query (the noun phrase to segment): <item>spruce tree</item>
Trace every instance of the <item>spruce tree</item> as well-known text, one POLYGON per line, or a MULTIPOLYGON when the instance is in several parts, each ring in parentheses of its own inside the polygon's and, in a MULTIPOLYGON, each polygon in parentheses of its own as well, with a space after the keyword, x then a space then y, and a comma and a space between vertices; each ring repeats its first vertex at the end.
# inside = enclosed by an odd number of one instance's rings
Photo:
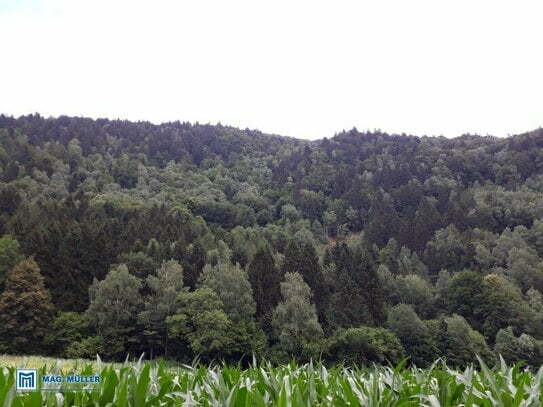
POLYGON ((48 326, 53 317, 53 307, 50 294, 44 285, 44 279, 36 262, 32 258, 20 261, 7 275, 5 281, 5 290, 0 296, 0 337, 8 346, 10 351, 25 353, 34 353, 39 350, 39 345, 45 334, 48 326))
POLYGON ((280 289, 281 273, 277 270, 273 256, 269 248, 266 246, 257 251, 254 258, 249 267, 248 272, 249 281, 253 290, 254 299, 256 304, 256 317, 259 318, 273 309, 279 301, 280 297, 280 289))

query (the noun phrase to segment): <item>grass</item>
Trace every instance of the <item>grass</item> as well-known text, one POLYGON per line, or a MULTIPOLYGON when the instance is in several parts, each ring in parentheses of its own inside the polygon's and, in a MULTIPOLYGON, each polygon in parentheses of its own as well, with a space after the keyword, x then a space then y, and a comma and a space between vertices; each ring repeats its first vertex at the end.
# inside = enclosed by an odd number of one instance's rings
POLYGON ((491 370, 482 361, 464 370, 453 370, 440 360, 427 369, 405 367, 403 363, 395 367, 379 366, 360 368, 349 368, 339 365, 328 369, 320 363, 297 364, 293 362, 287 365, 275 366, 268 363, 253 363, 249 369, 229 365, 167 367, 161 362, 126 362, 122 364, 104 364, 98 359, 94 361, 57 360, 46 358, 22 358, 2 356, 0 360, 0 405, 28 406, 85 405, 144 406, 165 405, 200 406, 399 406, 542 406, 543 367, 536 371, 522 370, 519 365, 509 367, 503 362, 491 370), (43 374, 59 368, 64 371, 78 368, 80 372, 101 374, 101 385, 99 390, 17 393, 14 384, 15 369, 25 363, 29 367, 38 367, 43 374))

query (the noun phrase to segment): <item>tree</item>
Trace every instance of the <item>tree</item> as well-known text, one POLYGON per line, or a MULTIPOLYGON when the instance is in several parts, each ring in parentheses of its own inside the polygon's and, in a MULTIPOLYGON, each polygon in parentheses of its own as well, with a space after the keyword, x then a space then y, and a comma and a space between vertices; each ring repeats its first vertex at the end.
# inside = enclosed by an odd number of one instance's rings
POLYGON ((282 269, 282 274, 291 273, 299 273, 303 278, 305 282, 311 289, 320 319, 323 321, 326 304, 326 291, 324 283, 324 279, 318 257, 312 242, 297 243, 294 239, 288 245, 284 253, 285 257, 282 269))
POLYGON ((40 344, 46 333, 47 328, 53 317, 53 307, 50 294, 45 288, 43 278, 36 262, 31 258, 20 262, 6 275, 4 292, 0 296, 0 337, 8 346, 11 351, 15 352, 34 353, 40 349, 40 344))
POLYGON ((377 267, 373 258, 372 253, 368 252, 363 252, 359 258, 357 269, 354 279, 360 289, 361 294, 364 299, 369 315, 369 320, 371 325, 380 325, 386 318, 384 294, 377 271, 377 267))
POLYGON ((151 274, 159 265, 150 257, 142 251, 137 252, 130 252, 121 254, 118 258, 118 263, 126 265, 130 273, 139 278, 145 278, 151 274))
POLYGON ((386 327, 392 331, 400 340, 407 353, 410 357, 411 362, 420 367, 432 362, 435 356, 440 351, 436 347, 432 346, 429 336, 428 328, 420 319, 413 309, 409 306, 405 304, 399 304, 389 310, 386 327))
POLYGON ((520 334, 524 332, 532 333, 539 328, 535 326, 536 315, 523 298, 519 288, 503 276, 495 274, 488 274, 483 278, 482 285, 482 292, 476 298, 477 305, 474 311, 479 320, 482 321, 482 333, 492 340, 500 329, 504 329, 511 326, 516 334, 520 334))
POLYGON ((148 286, 151 291, 150 295, 144 300, 144 310, 138 314, 138 321, 144 328, 144 335, 149 342, 150 348, 150 357, 153 358, 155 354, 155 346, 160 346, 163 350, 165 356, 168 356, 168 318, 174 313, 178 295, 183 291, 183 270, 180 264, 175 260, 169 260, 162 263, 161 267, 157 271, 156 275, 149 275, 146 280, 148 286))
POLYGON ((272 325, 279 342, 280 347, 290 353, 299 354, 302 350, 305 343, 310 342, 322 336, 323 332, 318 320, 315 306, 310 303, 311 292, 309 287, 303 280, 300 274, 296 273, 287 273, 285 276, 285 282, 281 282, 281 293, 284 300, 278 304, 273 313, 272 325))
POLYGON ((454 274, 454 275, 450 284, 450 288, 447 296, 447 300, 449 312, 458 314, 473 323, 475 320, 474 313, 476 308, 479 304, 480 299, 479 295, 482 291, 482 277, 478 272, 467 270, 454 274))
POLYGON ((380 327, 358 327, 345 330, 339 330, 333 340, 330 350, 333 359, 340 362, 350 364, 366 365, 370 363, 396 363, 400 361, 405 352, 398 338, 395 334, 387 329, 380 327))
POLYGON ((206 265, 200 278, 200 286, 210 288, 217 293, 224 306, 224 310, 232 322, 236 323, 243 320, 247 321, 251 321, 256 311, 256 306, 253 297, 253 291, 246 275, 239 267, 226 263, 220 262, 214 266, 206 265))
POLYGON ((199 288, 192 292, 181 292, 178 297, 177 310, 173 316, 167 318, 169 326, 169 337, 184 340, 195 355, 199 354, 205 359, 211 359, 218 356, 227 354, 233 342, 231 331, 232 323, 224 311, 222 303, 216 293, 211 288, 199 288))
POLYGON ((487 361, 491 360, 493 356, 483 336, 477 331, 472 328, 464 318, 458 315, 454 315, 445 318, 446 327, 446 343, 444 345, 444 353, 449 364, 453 366, 465 366, 476 361, 476 355, 487 361))
POLYGON ((181 261, 181 263, 185 272, 185 284, 191 289, 195 288, 200 275, 205 264, 206 252, 203 246, 200 241, 198 241, 192 245, 188 259, 188 261, 181 261))
POLYGON ((138 278, 130 274, 126 266, 123 263, 109 272, 104 280, 94 282, 89 289, 90 305, 86 312, 91 322, 96 328, 99 335, 103 337, 107 344, 106 354, 111 357, 120 357, 138 340, 134 335, 137 317, 142 305, 142 300, 139 293, 141 282, 138 278))
POLYGON ((4 235, 0 240, 0 292, 2 291, 4 284, 4 280, 7 273, 17 264, 23 259, 20 253, 20 245, 18 241, 9 235, 4 235))
POLYGON ((399 276, 396 278, 397 290, 399 301, 413 306, 417 314, 424 318, 427 318, 431 316, 433 312, 433 287, 428 282, 417 275, 409 274, 411 275, 399 276))
POLYGON ((61 312, 55 318, 48 328, 47 333, 44 339, 44 344, 50 347, 52 354, 63 357, 68 357, 67 350, 72 344, 80 342, 88 336, 90 329, 88 322, 84 314, 73 312, 61 312))
POLYGON ((256 317, 261 318, 267 313, 271 312, 278 302, 280 298, 280 290, 281 274, 276 267, 274 259, 268 246, 264 246, 256 252, 253 260, 250 264, 248 270, 248 277, 253 290, 253 294, 256 305, 256 317))
MULTIPOLYGON (((353 253, 346 243, 335 245, 331 252, 327 252, 324 263, 328 267, 326 271, 327 277, 330 280, 331 292, 329 299, 328 308, 326 312, 326 321, 330 327, 334 328, 343 327, 356 327, 364 324, 368 325, 372 323, 371 313, 369 308, 367 299, 364 295, 361 285, 364 281, 364 276, 360 271, 360 264, 358 264, 353 253)), ((375 276, 379 279, 377 272, 375 276)))

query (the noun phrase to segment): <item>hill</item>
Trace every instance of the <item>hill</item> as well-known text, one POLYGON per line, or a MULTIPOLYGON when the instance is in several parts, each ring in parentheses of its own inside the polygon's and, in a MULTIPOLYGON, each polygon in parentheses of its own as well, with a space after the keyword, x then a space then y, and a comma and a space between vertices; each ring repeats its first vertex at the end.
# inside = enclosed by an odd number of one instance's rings
MULTIPOLYGON (((46 118, 36 115, 14 118, 0 115, 0 265, 0 312, 14 292, 16 263, 23 259, 23 270, 34 270, 28 259, 32 256, 44 279, 44 289, 50 293, 54 314, 30 316, 51 321, 41 338, 29 339, 22 326, 19 333, 0 331, 0 348, 15 352, 85 356, 99 351, 112 359, 140 351, 179 358, 192 356, 237 358, 248 352, 264 352, 280 360, 283 355, 310 356, 323 351, 332 360, 349 360, 359 344, 389 338, 383 355, 409 355, 420 365, 446 354, 460 364, 473 360, 474 351, 492 358, 492 351, 508 350, 512 362, 521 359, 537 365, 543 356, 543 129, 503 139, 466 135, 453 139, 351 131, 313 142, 229 127, 175 122, 162 124, 68 117, 46 118)), ((380 360, 373 353, 364 360, 380 360)))

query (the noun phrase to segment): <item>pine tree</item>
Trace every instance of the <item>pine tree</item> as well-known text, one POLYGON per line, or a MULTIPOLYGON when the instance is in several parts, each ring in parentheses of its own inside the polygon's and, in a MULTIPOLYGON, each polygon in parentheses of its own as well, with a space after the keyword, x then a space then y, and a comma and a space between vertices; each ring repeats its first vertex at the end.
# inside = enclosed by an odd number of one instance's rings
POLYGON ((7 274, 5 282, 5 290, 0 296, 0 337, 9 347, 10 351, 29 353, 39 351, 39 344, 45 335, 47 326, 53 317, 53 307, 50 294, 44 285, 44 279, 36 262, 31 258, 20 262, 7 274))
POLYGON ((249 266, 248 273, 249 281, 253 290, 254 299, 256 303, 256 317, 260 318, 265 314, 271 311, 277 304, 280 298, 280 288, 281 274, 276 268, 274 259, 270 250, 267 246, 258 250, 253 260, 249 266))

